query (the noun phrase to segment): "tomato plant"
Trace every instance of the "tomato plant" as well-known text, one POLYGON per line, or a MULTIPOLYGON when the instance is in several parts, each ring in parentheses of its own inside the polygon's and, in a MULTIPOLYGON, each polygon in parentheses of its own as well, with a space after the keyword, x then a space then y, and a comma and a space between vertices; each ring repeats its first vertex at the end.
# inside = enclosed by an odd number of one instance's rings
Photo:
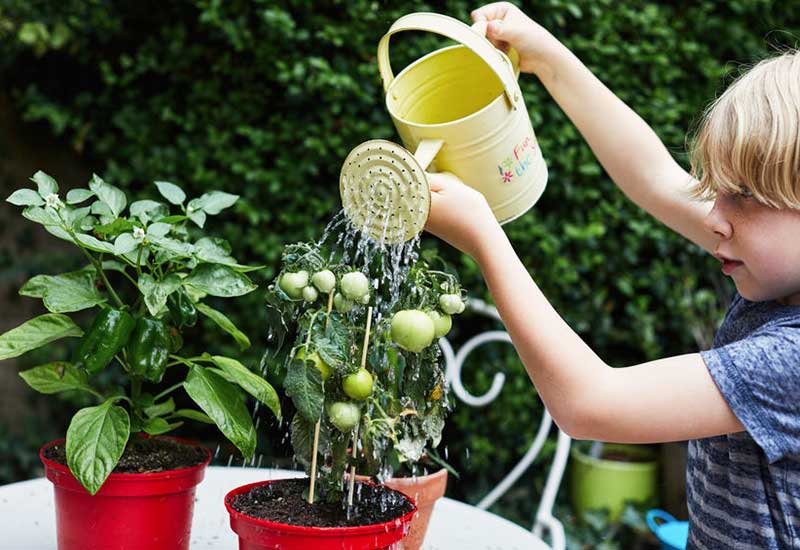
POLYGON ((280 273, 267 292, 268 319, 274 343, 267 357, 268 372, 283 380, 283 387, 297 410, 291 423, 291 439, 297 460, 308 467, 312 461, 315 426, 319 422, 318 473, 320 496, 331 502, 341 498, 341 478, 351 458, 346 454, 356 433, 362 450, 356 463, 358 473, 386 477, 405 466, 409 471, 439 444, 445 417, 451 407, 446 388, 443 358, 436 341, 453 327, 451 315, 463 310, 464 298, 455 274, 432 270, 424 260, 409 266, 398 284, 370 285, 381 280, 376 258, 372 264, 355 266, 311 243, 298 243, 285 246, 280 273), (365 360, 361 365, 368 307, 373 313, 365 360), (312 287, 320 295, 312 301, 304 296, 312 287), (445 302, 452 314, 442 309, 445 302))

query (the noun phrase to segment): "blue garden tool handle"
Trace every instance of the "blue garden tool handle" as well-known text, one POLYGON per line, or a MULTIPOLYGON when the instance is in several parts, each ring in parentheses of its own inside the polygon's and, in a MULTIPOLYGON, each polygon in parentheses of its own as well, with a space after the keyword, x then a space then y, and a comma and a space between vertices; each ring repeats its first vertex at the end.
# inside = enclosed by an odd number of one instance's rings
POLYGON ((679 521, 666 511, 659 509, 650 509, 646 515, 646 522, 648 526, 654 534, 658 533, 659 525, 656 520, 661 520, 665 523, 669 523, 679 521))

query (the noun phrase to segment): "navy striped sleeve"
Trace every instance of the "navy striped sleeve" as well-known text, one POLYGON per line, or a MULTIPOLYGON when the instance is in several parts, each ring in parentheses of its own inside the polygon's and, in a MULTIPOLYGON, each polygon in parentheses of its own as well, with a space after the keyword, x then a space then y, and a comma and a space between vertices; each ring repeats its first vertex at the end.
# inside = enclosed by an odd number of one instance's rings
POLYGON ((761 327, 742 339, 711 350, 700 352, 712 377, 732 410, 750 435, 762 449, 771 464, 786 456, 800 454, 800 326, 795 323, 781 325, 771 323, 761 327))

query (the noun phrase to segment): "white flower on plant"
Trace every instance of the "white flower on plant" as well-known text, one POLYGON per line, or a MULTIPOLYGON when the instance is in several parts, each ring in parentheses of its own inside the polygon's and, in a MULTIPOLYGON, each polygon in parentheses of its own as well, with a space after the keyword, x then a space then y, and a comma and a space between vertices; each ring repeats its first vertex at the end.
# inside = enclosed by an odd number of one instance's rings
POLYGON ((145 230, 138 226, 133 228, 133 235, 134 239, 138 241, 142 241, 143 240, 145 236, 145 230))
POLYGON ((51 193, 46 196, 45 199, 46 206, 57 210, 61 208, 63 204, 59 197, 57 193, 51 193))

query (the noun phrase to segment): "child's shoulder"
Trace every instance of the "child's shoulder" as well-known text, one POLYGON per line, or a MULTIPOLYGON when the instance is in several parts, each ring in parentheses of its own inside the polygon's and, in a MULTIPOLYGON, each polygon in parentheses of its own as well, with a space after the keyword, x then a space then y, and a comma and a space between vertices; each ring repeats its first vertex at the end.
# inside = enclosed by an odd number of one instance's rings
POLYGON ((779 334, 785 330, 800 330, 800 306, 787 306, 774 301, 753 302, 745 299, 736 291, 731 301, 722 324, 714 339, 714 347, 719 347, 748 337, 762 334, 766 331, 774 331, 779 334))

